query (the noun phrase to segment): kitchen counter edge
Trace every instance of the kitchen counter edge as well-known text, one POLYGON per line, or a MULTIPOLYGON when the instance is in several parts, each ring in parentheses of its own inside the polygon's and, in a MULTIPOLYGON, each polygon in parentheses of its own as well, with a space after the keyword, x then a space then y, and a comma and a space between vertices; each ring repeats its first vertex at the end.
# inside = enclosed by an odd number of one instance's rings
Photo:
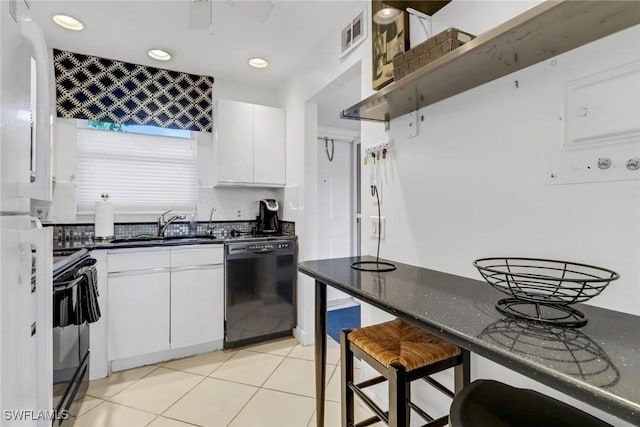
POLYGON ((146 248, 153 247, 166 247, 221 244, 230 243, 237 243, 259 241, 292 240, 297 240, 297 235, 288 235, 284 236, 259 237, 233 238, 217 238, 213 239, 205 238, 193 238, 193 240, 188 240, 190 236, 185 236, 186 241, 178 239, 162 241, 158 240, 154 240, 135 242, 113 243, 109 241, 104 241, 88 240, 76 241, 54 242, 53 247, 54 253, 66 252, 76 250, 85 249, 89 250, 116 249, 146 248))

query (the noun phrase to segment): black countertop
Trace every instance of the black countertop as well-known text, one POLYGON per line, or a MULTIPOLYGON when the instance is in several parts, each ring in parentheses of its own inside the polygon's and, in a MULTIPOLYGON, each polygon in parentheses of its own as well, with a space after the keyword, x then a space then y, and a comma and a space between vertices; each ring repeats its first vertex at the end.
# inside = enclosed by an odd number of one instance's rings
POLYGON ((53 247, 54 253, 66 253, 82 249, 92 250, 105 249, 138 248, 153 247, 165 247, 191 245, 236 243, 262 241, 285 240, 296 240, 298 236, 290 235, 283 236, 260 236, 262 237, 248 236, 217 238, 190 236, 184 236, 180 238, 171 237, 164 240, 158 239, 142 240, 122 242, 115 243, 109 240, 94 240, 90 239, 82 240, 58 241, 53 242, 53 247))
POLYGON ((298 267, 301 272, 428 330, 460 346, 624 420, 640 426, 640 317, 577 303, 574 307, 586 314, 589 322, 584 327, 572 329, 539 324, 504 316, 494 308, 495 302, 507 296, 489 286, 486 282, 395 262, 398 270, 385 273, 360 272, 349 267, 353 261, 376 259, 372 257, 354 257, 301 262, 298 267))

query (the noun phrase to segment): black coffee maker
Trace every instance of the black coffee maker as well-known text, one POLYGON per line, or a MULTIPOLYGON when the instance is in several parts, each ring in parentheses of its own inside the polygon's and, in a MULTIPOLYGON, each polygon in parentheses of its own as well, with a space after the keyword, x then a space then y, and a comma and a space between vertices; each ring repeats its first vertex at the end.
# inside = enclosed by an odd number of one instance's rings
POLYGON ((263 199, 259 201, 258 233, 273 234, 280 234, 281 228, 278 216, 278 208, 279 210, 278 202, 274 199, 263 199))

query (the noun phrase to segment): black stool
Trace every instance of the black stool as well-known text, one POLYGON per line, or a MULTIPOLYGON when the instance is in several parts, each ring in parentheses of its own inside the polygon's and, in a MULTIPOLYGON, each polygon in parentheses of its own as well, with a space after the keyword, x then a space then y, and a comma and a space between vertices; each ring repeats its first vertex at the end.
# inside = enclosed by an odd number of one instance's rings
POLYGON ((476 380, 456 395, 450 410, 450 427, 584 427, 612 427, 612 426, 574 407, 532 390, 516 388, 493 380, 476 380))
POLYGON ((454 345, 400 319, 396 319, 389 322, 352 330, 341 331, 342 395, 342 427, 364 427, 380 420, 392 427, 405 427, 409 425, 411 408, 426 421, 428 427, 445 426, 448 422, 448 415, 435 419, 410 401, 410 383, 415 380, 422 379, 444 394, 452 398, 455 394, 429 376, 430 375, 455 366, 455 388, 457 392, 469 383, 469 353, 454 345), (382 411, 362 390, 367 387, 386 381, 389 383, 389 411, 382 411), (381 376, 357 384, 353 383, 353 358, 354 354, 374 368, 381 376), (374 412, 374 416, 356 424, 354 418, 354 393, 374 412))

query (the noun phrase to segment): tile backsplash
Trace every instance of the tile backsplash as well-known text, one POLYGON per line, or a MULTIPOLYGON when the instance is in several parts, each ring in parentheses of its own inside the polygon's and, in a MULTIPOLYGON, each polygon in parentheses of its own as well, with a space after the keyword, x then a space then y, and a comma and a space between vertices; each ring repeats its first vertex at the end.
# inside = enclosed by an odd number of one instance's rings
MULTIPOLYGON (((58 242, 78 240, 90 240, 94 238, 94 223, 89 224, 56 224, 46 225, 53 227, 53 241, 58 242)), ((114 233, 116 237, 121 238, 133 237, 146 234, 151 235, 156 235, 158 230, 157 222, 147 222, 145 223, 114 223, 114 233)), ((229 236, 232 230, 236 230, 242 232, 249 232, 254 231, 257 225, 257 221, 214 221, 211 223, 215 226, 213 233, 216 237, 223 238, 229 236)), ((195 223, 195 227, 192 230, 190 222, 175 222, 170 224, 165 233, 166 236, 199 235, 207 234, 208 221, 204 221, 195 223)), ((281 221, 283 235, 295 235, 295 223, 285 221, 281 221)))

